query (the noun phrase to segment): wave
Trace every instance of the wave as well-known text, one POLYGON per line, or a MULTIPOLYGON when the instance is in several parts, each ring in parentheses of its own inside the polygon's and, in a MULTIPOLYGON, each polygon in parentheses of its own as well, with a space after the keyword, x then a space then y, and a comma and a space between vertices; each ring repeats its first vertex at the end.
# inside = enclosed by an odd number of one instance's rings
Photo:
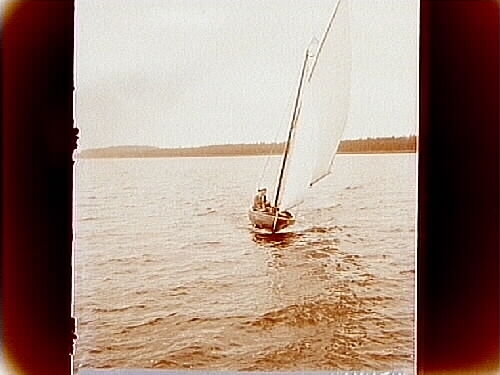
POLYGON ((138 304, 136 305, 129 305, 120 307, 108 308, 93 308, 93 311, 98 313, 102 313, 119 312, 128 310, 133 309, 141 309, 146 308, 146 305, 142 304, 138 304))
POLYGON ((196 216, 206 216, 211 214, 216 213, 216 210, 211 208, 206 208, 206 211, 205 212, 197 213, 196 216))
POLYGON ((223 353, 223 348, 220 346, 215 344, 197 343, 193 343, 174 350, 168 354, 168 358, 159 360, 153 360, 152 364, 154 368, 173 368, 177 369, 182 368, 191 368, 194 366, 198 367, 217 360, 227 357, 227 355, 223 353))
POLYGON ((188 319, 186 322, 200 322, 198 323, 213 322, 226 320, 230 320, 246 318, 245 316, 230 316, 210 317, 202 317, 196 316, 198 317, 193 317, 188 319))
MULTIPOLYGON (((142 322, 136 324, 128 325, 120 332, 121 334, 130 332, 130 331, 135 329, 138 328, 146 326, 152 326, 156 325, 161 322, 164 321, 165 318, 160 317, 156 317, 146 321, 142 322)), ((175 314, 174 312, 170 315, 175 314)))
POLYGON ((303 230, 302 232, 305 233, 335 233, 342 232, 343 228, 337 225, 333 225, 335 226, 314 226, 303 230))
POLYGON ((338 322, 339 318, 349 316, 356 312, 357 300, 352 296, 344 296, 346 297, 334 302, 326 302, 316 301, 290 305, 283 308, 266 313, 254 320, 246 323, 250 325, 265 328, 271 328, 277 325, 283 325, 301 327, 313 325, 317 325, 321 323, 329 324, 338 322))
POLYGON ((81 221, 91 221, 98 220, 98 217, 84 217, 79 220, 81 221))
POLYGON ((191 245, 193 246, 202 245, 219 245, 224 243, 220 241, 201 241, 199 242, 195 242, 191 245))
POLYGON ((409 270, 406 270, 398 272, 402 275, 404 275, 415 274, 415 270, 413 269, 409 270))

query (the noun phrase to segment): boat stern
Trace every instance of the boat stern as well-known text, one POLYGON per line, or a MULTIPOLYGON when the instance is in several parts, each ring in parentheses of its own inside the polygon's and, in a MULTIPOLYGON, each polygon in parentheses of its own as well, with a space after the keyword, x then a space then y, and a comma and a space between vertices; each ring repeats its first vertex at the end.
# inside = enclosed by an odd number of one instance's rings
POLYGON ((255 228, 264 229, 273 232, 277 232, 295 223, 295 217, 289 211, 280 212, 278 216, 267 211, 263 211, 255 210, 251 208, 249 211, 249 218, 251 222, 255 228))

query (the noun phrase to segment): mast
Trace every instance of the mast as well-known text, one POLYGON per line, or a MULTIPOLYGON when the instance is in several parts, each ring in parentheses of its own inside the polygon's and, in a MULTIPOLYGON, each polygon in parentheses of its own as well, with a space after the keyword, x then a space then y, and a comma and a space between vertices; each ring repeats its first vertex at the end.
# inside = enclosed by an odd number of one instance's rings
POLYGON ((290 146, 291 141, 296 122, 298 117, 299 109, 299 102, 301 94, 305 73, 307 64, 308 56, 308 50, 306 52, 301 72, 301 75, 297 92, 294 108, 292 119, 289 130, 286 144, 284 154, 277 186, 276 191, 275 198, 274 207, 277 207, 285 168, 290 146))

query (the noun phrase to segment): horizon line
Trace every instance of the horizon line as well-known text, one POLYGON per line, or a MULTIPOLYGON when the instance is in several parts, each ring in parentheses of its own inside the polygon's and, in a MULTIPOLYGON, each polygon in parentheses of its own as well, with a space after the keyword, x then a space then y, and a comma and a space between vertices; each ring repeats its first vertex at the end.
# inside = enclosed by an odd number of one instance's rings
MULTIPOLYGON (((160 150, 167 150, 171 149, 175 150, 180 149, 190 149, 207 147, 222 146, 228 146, 251 145, 276 145, 285 143, 285 141, 276 142, 272 142, 258 141, 260 142, 242 143, 218 143, 199 145, 193 145, 185 146, 187 145, 175 146, 154 146, 146 144, 125 144, 115 145, 101 146, 86 148, 81 148, 77 146, 76 151, 83 151, 101 149, 107 148, 130 147, 143 147, 152 148, 160 150)), ((346 141, 375 140, 373 139, 409 138, 414 137, 418 138, 418 134, 412 134, 408 135, 391 136, 371 137, 367 137, 351 139, 342 139, 341 142, 346 141)))

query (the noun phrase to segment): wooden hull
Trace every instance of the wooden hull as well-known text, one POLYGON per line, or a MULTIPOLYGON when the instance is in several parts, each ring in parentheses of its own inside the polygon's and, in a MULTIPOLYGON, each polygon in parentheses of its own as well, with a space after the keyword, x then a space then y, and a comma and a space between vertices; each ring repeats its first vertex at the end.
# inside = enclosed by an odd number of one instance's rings
POLYGON ((249 212, 249 218, 254 227, 267 230, 271 232, 277 232, 295 223, 295 218, 292 214, 287 211, 280 213, 276 219, 276 216, 269 212, 261 211, 250 209, 249 212))

